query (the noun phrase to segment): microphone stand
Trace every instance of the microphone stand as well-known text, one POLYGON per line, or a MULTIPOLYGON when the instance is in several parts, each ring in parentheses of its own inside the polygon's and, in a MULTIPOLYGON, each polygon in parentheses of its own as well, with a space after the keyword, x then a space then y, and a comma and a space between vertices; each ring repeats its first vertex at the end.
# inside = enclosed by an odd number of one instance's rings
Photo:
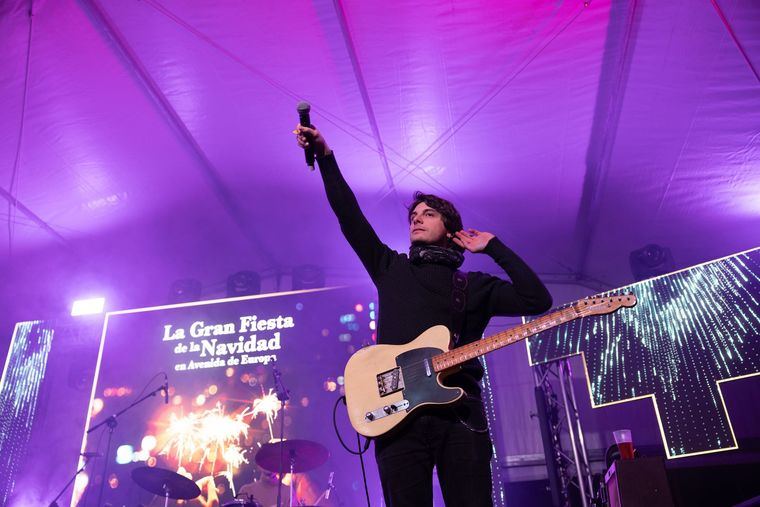
POLYGON ((98 497, 97 506, 102 506, 102 497, 106 480, 106 476, 112 438, 115 429, 118 425, 118 417, 149 398, 155 396, 160 392, 169 388, 165 383, 131 404, 117 413, 110 416, 96 425, 87 430, 88 435, 106 424, 109 429, 106 451, 104 455, 104 459, 101 482, 98 497))
POLYGON ((84 471, 85 468, 89 462, 88 457, 84 457, 84 463, 76 472, 66 484, 64 487, 49 505, 49 507, 59 507, 57 501, 65 492, 69 487, 76 479, 80 473, 84 471))
MULTIPOLYGON (((277 507, 282 507, 282 488, 283 476, 284 454, 284 431, 285 409, 285 402, 290 399, 289 392, 283 385, 281 379, 281 373, 275 364, 273 367, 273 375, 275 384, 276 396, 281 403, 280 424, 280 448, 279 471, 279 475, 277 501, 277 507)), ((292 506, 292 491, 293 477, 291 473, 291 499, 290 503, 292 506)), ((293 468, 291 463, 291 472, 293 468)))

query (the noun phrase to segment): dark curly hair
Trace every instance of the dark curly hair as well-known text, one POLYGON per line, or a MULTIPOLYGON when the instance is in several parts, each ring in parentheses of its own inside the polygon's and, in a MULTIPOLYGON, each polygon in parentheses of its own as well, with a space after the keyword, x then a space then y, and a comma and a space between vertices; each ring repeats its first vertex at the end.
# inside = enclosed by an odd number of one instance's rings
MULTIPOLYGON (((439 212, 442 216, 443 222, 448 232, 452 234, 463 229, 463 225, 461 216, 453 204, 447 200, 432 194, 426 194, 417 190, 413 195, 413 201, 407 208, 408 213, 407 218, 411 224, 411 215, 414 210, 420 203, 424 203, 431 208, 439 212)), ((463 249, 452 241, 449 241, 449 247, 459 251, 463 251, 463 249)))

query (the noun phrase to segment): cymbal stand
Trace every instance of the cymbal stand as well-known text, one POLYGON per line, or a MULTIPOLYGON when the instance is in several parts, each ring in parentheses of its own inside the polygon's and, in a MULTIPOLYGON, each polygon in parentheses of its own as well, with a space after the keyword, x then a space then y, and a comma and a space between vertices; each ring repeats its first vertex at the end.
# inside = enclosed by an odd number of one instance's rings
POLYGON ((112 438, 115 429, 118 425, 118 418, 123 414, 150 397, 156 396, 160 392, 167 389, 167 385, 163 384, 141 398, 115 414, 110 416, 96 425, 88 429, 87 433, 88 435, 104 425, 108 425, 109 431, 106 452, 103 457, 103 466, 102 475, 98 497, 97 506, 103 505, 102 501, 102 497, 106 480, 106 476, 112 438))
MULTIPOLYGON (((285 409, 285 402, 290 399, 289 392, 282 384, 281 373, 275 363, 273 366, 273 375, 275 384, 276 396, 281 403, 280 414, 280 453, 278 481, 277 507, 282 507, 282 489, 284 457, 283 453, 285 409)), ((291 456, 291 495, 290 504, 292 507, 292 491, 293 477, 292 473, 294 464, 294 456, 291 456)))
POLYGON ((164 491, 164 495, 165 499, 164 507, 168 507, 170 495, 170 491, 166 484, 164 484, 163 487, 164 491))
POLYGON ((317 499, 314 503, 314 505, 318 505, 322 500, 329 500, 329 498, 336 486, 333 484, 334 472, 330 472, 327 487, 317 499))
POLYGON ((294 506, 294 494, 295 478, 294 471, 296 458, 296 454, 294 449, 289 449, 290 469, 290 480, 289 489, 290 497, 289 506, 292 507, 294 506))

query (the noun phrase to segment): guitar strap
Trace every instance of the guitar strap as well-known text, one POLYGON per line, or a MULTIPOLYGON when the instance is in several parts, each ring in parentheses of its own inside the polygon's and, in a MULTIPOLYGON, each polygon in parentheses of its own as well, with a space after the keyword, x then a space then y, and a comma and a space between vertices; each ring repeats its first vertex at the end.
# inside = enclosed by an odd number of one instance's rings
POLYGON ((465 312, 467 299, 466 292, 468 282, 466 274, 459 270, 453 272, 452 287, 451 301, 452 313, 452 337, 453 345, 457 346, 464 328, 465 312))
MULTIPOLYGON (((465 313, 467 300, 466 293, 468 282, 466 274, 459 270, 453 273, 451 302, 452 310, 452 338, 454 346, 458 345, 461 335, 464 330, 465 313)), ((477 433, 488 433, 489 429, 486 420, 486 425, 482 428, 473 428, 461 415, 456 408, 452 407, 452 411, 459 421, 462 424, 470 431, 477 433)), ((479 399, 475 409, 483 410, 479 399)), ((465 393, 467 399, 470 396, 465 393)))

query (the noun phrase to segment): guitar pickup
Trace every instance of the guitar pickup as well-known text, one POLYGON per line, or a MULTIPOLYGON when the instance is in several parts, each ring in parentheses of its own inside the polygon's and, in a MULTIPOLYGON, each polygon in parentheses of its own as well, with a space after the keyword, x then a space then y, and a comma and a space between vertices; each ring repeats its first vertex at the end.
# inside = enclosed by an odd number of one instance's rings
POLYGON ((379 395, 382 397, 389 395, 404 389, 404 382, 402 372, 400 367, 397 367, 377 375, 377 382, 379 395))
POLYGON ((385 406, 372 411, 365 414, 365 421, 371 422, 388 416, 396 413, 400 411, 408 409, 410 404, 408 400, 401 400, 401 401, 391 404, 385 406))

